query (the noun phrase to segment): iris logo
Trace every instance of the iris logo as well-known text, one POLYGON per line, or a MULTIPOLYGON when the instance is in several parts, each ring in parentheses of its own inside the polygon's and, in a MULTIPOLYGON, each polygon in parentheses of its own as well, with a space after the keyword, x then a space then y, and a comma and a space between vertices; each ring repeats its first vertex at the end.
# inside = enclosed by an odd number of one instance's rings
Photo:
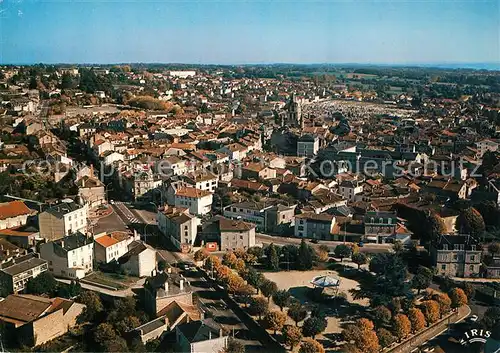
POLYGON ((472 329, 466 332, 465 331, 464 337, 460 340, 460 344, 465 345, 472 343, 478 343, 476 342, 485 343, 490 336, 491 336, 491 332, 486 330, 480 329, 472 329))

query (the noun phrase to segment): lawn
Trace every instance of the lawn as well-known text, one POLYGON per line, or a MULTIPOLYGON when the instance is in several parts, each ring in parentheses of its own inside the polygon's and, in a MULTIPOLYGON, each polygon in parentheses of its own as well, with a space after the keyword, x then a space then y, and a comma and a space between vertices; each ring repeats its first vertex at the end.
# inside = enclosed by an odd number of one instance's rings
POLYGON ((127 289, 131 285, 137 282, 140 278, 129 276, 112 273, 108 273, 97 271, 84 278, 85 280, 99 284, 115 288, 115 289, 120 290, 127 289))

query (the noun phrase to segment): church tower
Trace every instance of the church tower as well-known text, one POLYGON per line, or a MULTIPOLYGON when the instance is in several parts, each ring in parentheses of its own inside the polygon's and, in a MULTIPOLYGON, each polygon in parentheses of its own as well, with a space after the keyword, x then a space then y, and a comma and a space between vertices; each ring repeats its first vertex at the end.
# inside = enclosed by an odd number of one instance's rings
POLYGON ((302 117, 301 105, 297 99, 294 93, 293 92, 288 103, 287 108, 287 112, 286 121, 285 125, 294 127, 298 127, 303 126, 302 117))

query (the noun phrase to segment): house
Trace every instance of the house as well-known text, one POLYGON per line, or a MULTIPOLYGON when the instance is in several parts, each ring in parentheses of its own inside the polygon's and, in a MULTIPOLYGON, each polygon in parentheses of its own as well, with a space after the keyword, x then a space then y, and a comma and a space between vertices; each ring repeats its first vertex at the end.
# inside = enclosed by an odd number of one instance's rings
POLYGON ((369 242, 384 243, 386 242, 387 238, 392 236, 396 234, 397 222, 397 217, 395 213, 389 212, 371 211, 366 213, 364 217, 365 237, 369 242))
POLYGON ((170 242, 174 244, 178 250, 189 253, 196 238, 198 225, 201 223, 199 218, 190 214, 188 208, 169 207, 162 211, 159 210, 157 214, 157 221, 158 227, 163 236, 169 238, 170 242))
POLYGON ((176 343, 178 352, 193 353, 217 353, 225 351, 228 344, 228 335, 224 335, 222 327, 213 320, 202 320, 198 321, 193 321, 176 326, 176 343))
POLYGON ((303 238, 308 238, 326 240, 332 240, 332 234, 335 224, 336 219, 333 215, 322 213, 324 214, 317 214, 313 212, 299 214, 295 216, 295 229, 294 233, 296 237, 303 238))
POLYGON ((49 271, 56 276, 72 279, 80 279, 84 277, 93 270, 94 240, 79 232, 57 240, 51 241, 41 245, 40 250, 41 258, 47 260, 49 264, 49 271))
POLYGON ((276 178, 276 170, 266 166, 260 163, 251 163, 241 168, 241 178, 249 180, 266 180, 276 178))
POLYGON ((159 272, 146 279, 144 286, 144 303, 146 311, 153 317, 161 317, 169 310, 168 307, 172 302, 176 302, 181 305, 186 306, 193 306, 193 292, 188 282, 181 276, 175 273, 159 272))
POLYGON ((52 206, 45 211, 39 214, 39 221, 40 237, 50 241, 59 239, 65 236, 78 232, 85 234, 87 231, 88 204, 80 205, 68 199, 56 205, 52 206))
POLYGON ((159 163, 159 167, 161 175, 182 175, 188 172, 187 164, 185 160, 180 158, 175 155, 171 155, 166 158, 162 159, 159 163))
POLYGON ((191 187, 184 187, 178 189, 175 194, 174 201, 174 205, 177 207, 184 207, 188 208, 190 213, 194 215, 202 215, 206 214, 210 212, 213 199, 213 194, 207 190, 203 190, 191 187))
POLYGON ((250 247, 255 246, 255 234, 256 228, 254 224, 242 221, 243 220, 233 220, 220 216, 215 216, 209 221, 204 223, 199 238, 206 244, 213 244, 217 243, 221 251, 226 251, 240 249, 247 249, 250 247))
POLYGON ((5 264, 9 263, 16 258, 26 255, 27 251, 26 250, 19 247, 14 244, 3 238, 0 238, 0 270, 5 264))
POLYGON ((286 206, 279 204, 268 208, 264 211, 266 216, 265 219, 265 230, 267 233, 278 234, 286 234, 290 232, 295 223, 295 210, 297 205, 286 206))
POLYGON ((307 157, 311 158, 317 154, 319 150, 319 138, 310 134, 304 134, 298 138, 297 143, 297 156, 302 157, 307 157))
POLYGON ((495 140, 489 139, 486 139, 476 142, 476 145, 479 153, 479 157, 481 157, 488 151, 492 152, 496 152, 497 151, 499 146, 499 142, 495 140))
POLYGON ((340 183, 339 187, 339 191, 342 197, 347 200, 351 202, 361 199, 361 195, 363 191, 363 185, 360 181, 356 180, 344 180, 340 183))
POLYGON ((77 317, 81 314, 86 306, 64 298, 48 298, 31 295, 23 295, 15 294, 9 296, 4 300, 0 302, 0 322, 5 326, 6 330, 16 336, 24 345, 32 347, 37 346, 54 339, 64 334, 77 324, 77 317))
POLYGON ((127 271, 131 275, 138 277, 142 277, 151 276, 156 269, 157 264, 156 259, 156 250, 140 241, 133 241, 128 246, 128 251, 118 259, 121 269, 127 271))
POLYGON ((48 264, 46 260, 39 258, 37 254, 32 253, 27 255, 15 258, 6 263, 2 264, 0 271, 0 283, 3 288, 6 288, 9 293, 15 293, 22 292, 25 288, 27 282, 31 279, 48 270, 48 264))
POLYGON ((40 239, 38 230, 36 228, 29 226, 25 226, 23 227, 0 230, 0 238, 6 239, 10 242, 24 248, 29 248, 35 245, 36 239, 40 239))
POLYGON ((108 263, 121 257, 126 254, 129 250, 128 246, 135 240, 139 240, 139 236, 135 237, 129 233, 116 231, 111 233, 107 234, 96 235, 94 245, 94 257, 96 262, 103 263, 108 263))
POLYGON ((431 258, 436 269, 436 273, 441 276, 460 277, 474 277, 479 276, 482 258, 482 252, 476 239, 469 235, 441 235, 436 240, 431 243, 430 250, 431 258))
POLYGON ((84 203, 87 203, 89 208, 92 209, 100 206, 106 204, 106 192, 104 184, 98 179, 94 177, 84 176, 78 180, 77 180, 76 184, 78 188, 78 195, 84 203))
POLYGON ((28 217, 32 214, 32 211, 21 201, 16 200, 11 202, 1 203, 0 206, 0 230, 18 227, 26 225, 28 217))
POLYGON ((192 173, 184 175, 184 179, 191 187, 202 190, 213 192, 217 189, 218 185, 218 176, 217 176, 209 171, 203 170, 204 171, 192 173))
POLYGON ((237 203, 226 206, 223 213, 224 217, 235 220, 243 220, 247 222, 254 223, 258 230, 265 230, 265 211, 269 208, 273 207, 273 204, 266 204, 262 202, 240 202, 242 203, 237 203))
POLYGON ((447 180, 443 179, 434 179, 425 186, 423 190, 424 192, 437 195, 444 199, 449 199, 454 200, 461 199, 465 199, 467 194, 467 185, 464 181, 460 180, 451 179, 447 180))
POLYGON ((500 256, 498 255, 492 255, 486 258, 485 259, 484 264, 485 270, 485 274, 486 278, 500 278, 500 256))

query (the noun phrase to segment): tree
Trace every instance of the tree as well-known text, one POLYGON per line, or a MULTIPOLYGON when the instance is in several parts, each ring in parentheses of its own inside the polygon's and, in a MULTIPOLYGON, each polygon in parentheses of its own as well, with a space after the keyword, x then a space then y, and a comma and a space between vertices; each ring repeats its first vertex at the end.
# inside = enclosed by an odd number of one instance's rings
POLYGON ((301 353, 325 353, 325 350, 323 346, 317 341, 313 339, 308 338, 303 341, 298 352, 301 353))
POLYGON ((436 294, 432 295, 431 299, 436 301, 439 305, 440 311, 440 318, 442 318, 444 314, 448 313, 450 311, 451 303, 452 303, 450 298, 447 294, 443 293, 434 293, 436 294))
POLYGON ((500 242, 494 242, 488 245, 488 252, 493 255, 497 255, 500 254, 500 242))
POLYGON ((389 261, 391 254, 385 253, 379 253, 377 254, 371 258, 369 265, 369 270, 377 274, 381 274, 384 272, 387 265, 389 261))
POLYGON ((282 312, 284 307, 288 306, 291 296, 289 292, 285 290, 279 290, 273 294, 272 297, 275 304, 280 307, 280 309, 282 312))
POLYGON ((465 294, 466 294, 467 298, 471 299, 474 298, 475 294, 475 290, 476 292, 474 285, 473 285, 470 283, 466 282, 464 285, 463 289, 465 294))
POLYGON ((300 329, 298 327, 290 325, 285 325, 283 329, 284 342, 289 346, 292 351, 297 344, 299 344, 302 338, 302 333, 300 329))
POLYGON ((422 240, 426 241, 426 242, 435 240, 441 235, 446 233, 447 229, 445 224, 443 220, 438 214, 431 212, 424 214, 423 219, 419 219, 418 224, 418 229, 417 234, 421 234, 422 240))
POLYGON ((232 338, 231 337, 228 341, 228 344, 224 352, 225 353, 245 353, 245 349, 244 345, 240 342, 232 338))
POLYGON ((311 247, 307 244, 306 244, 304 239, 303 238, 299 247, 298 255, 296 264, 296 268, 299 270, 310 270, 313 266, 313 258, 312 253, 313 251, 311 247))
POLYGON ((270 300, 270 298, 276 291, 277 293, 278 288, 275 282, 271 281, 266 279, 266 280, 263 281, 260 287, 261 290, 263 295, 270 300))
POLYGON ((236 255, 232 252, 226 252, 223 257, 223 264, 231 268, 235 268, 236 263, 238 259, 237 259, 236 255))
POLYGON ((259 290, 261 286, 265 279, 265 277, 259 272, 254 269, 254 268, 250 267, 250 269, 249 267, 244 275, 245 280, 251 285, 259 290))
POLYGON ((290 318, 296 323, 296 326, 298 326, 298 323, 303 320, 307 317, 307 310, 300 303, 296 302, 292 304, 291 304, 289 308, 287 313, 290 318))
POLYGON ((209 252, 204 248, 202 248, 195 252, 194 256, 194 260, 197 261, 203 261, 209 257, 209 252))
POLYGON ((33 278, 30 278, 27 283, 26 288, 27 293, 36 295, 43 294, 50 294, 55 290, 57 286, 57 282, 51 272, 46 271, 33 278))
POLYGON ((216 256, 213 255, 208 257, 205 263, 205 269, 212 271, 217 271, 217 270, 222 264, 220 259, 216 256))
POLYGON ((490 200, 482 200, 476 207, 477 211, 480 213, 483 218, 485 225, 488 226, 495 227, 499 225, 500 216, 500 212, 495 202, 490 200))
POLYGON ((248 248, 247 253, 252 255, 256 257, 257 261, 263 256, 263 251, 262 247, 258 246, 256 246, 248 248))
POLYGON ((361 252, 359 252, 352 255, 352 262, 353 262, 358 265, 358 271, 360 268, 360 266, 365 264, 368 262, 368 258, 366 254, 361 252))
POLYGON ((395 341, 396 343, 396 337, 394 337, 390 331, 384 328, 379 328, 377 331, 377 336, 379 340, 379 342, 382 348, 384 348, 388 347, 394 343, 395 341))
POLYGON ((126 340, 121 337, 115 337, 114 339, 107 341, 103 341, 102 346, 104 351, 107 352, 127 352, 128 350, 127 344, 126 340))
POLYGON ((352 255, 352 249, 350 246, 343 244, 339 244, 341 245, 337 245, 334 250, 334 254, 335 256, 340 258, 342 263, 344 258, 349 257, 352 255))
POLYGON ((381 306, 376 307, 373 314, 375 322, 376 322, 377 326, 381 326, 389 324, 392 318, 392 314, 390 310, 386 307, 381 305, 381 306))
POLYGON ((497 326, 500 322, 500 307, 496 306, 490 306, 486 311, 481 322, 486 329, 491 330, 497 326))
POLYGON ((399 253, 403 252, 404 248, 404 247, 401 241, 397 240, 394 243, 392 248, 395 253, 399 253))
POLYGON ((272 242, 267 249, 266 264, 267 269, 274 271, 280 270, 279 269, 279 257, 278 252, 276 247, 272 242))
POLYGON ((394 316, 393 320, 392 331, 399 341, 401 341, 401 339, 405 338, 410 334, 411 330, 411 323, 407 316, 403 314, 398 314, 394 316))
POLYGON ((268 312, 269 304, 267 300, 265 298, 261 297, 251 298, 250 309, 250 310, 253 315, 257 315, 259 316, 259 320, 263 317, 261 316, 265 314, 268 312))
POLYGON ((246 268, 245 260, 238 258, 234 266, 234 268, 237 272, 241 274, 245 272, 246 268))
POLYGON ((75 87, 74 84, 74 82, 71 74, 64 72, 62 76, 60 88, 64 90, 65 89, 71 89, 75 87))
POLYGON ((428 324, 432 324, 438 321, 440 317, 440 312, 439 303, 433 300, 428 300, 421 303, 421 309, 425 317, 425 319, 428 324))
POLYGON ((38 82, 36 76, 31 76, 30 79, 28 88, 31 89, 37 89, 38 85, 38 82))
POLYGON ((227 288, 230 293, 234 294, 242 290, 246 285, 245 281, 238 275, 234 273, 231 273, 227 281, 227 288))
POLYGON ((412 332, 417 332, 421 330, 426 327, 426 322, 425 317, 421 310, 417 308, 411 308, 408 313, 408 317, 411 323, 412 332))
POLYGON ((413 278, 411 282, 411 287, 418 290, 418 294, 420 294, 421 290, 428 288, 432 281, 433 275, 433 271, 428 268, 423 266, 419 266, 417 273, 413 278))
POLYGON ((96 328, 94 332, 94 338, 95 342, 101 344, 104 342, 114 340, 117 336, 115 331, 112 325, 108 323, 100 323, 96 328))
POLYGON ((308 317, 304 322, 302 328, 302 332, 305 337, 310 337, 315 338, 316 335, 322 332, 326 329, 327 323, 327 322, 325 318, 317 317, 308 317))
POLYGON ((274 335, 279 330, 281 330, 286 322, 287 317, 286 314, 280 311, 270 311, 265 315, 264 320, 266 327, 267 328, 274 331, 274 335))
POLYGON ((85 305, 85 307, 82 313, 79 318, 79 320, 84 322, 89 321, 94 321, 97 314, 103 311, 104 309, 101 299, 97 293, 92 291, 83 291, 77 299, 78 302, 85 305))
POLYGON ((118 322, 115 326, 116 330, 120 335, 124 335, 127 332, 141 325, 141 321, 135 316, 126 316, 126 317, 118 322))
POLYGON ((235 295, 243 297, 245 303, 248 303, 253 293, 255 293, 255 289, 250 285, 249 284, 245 284, 235 290, 235 295))
POLYGON ((451 299, 451 307, 455 309, 467 304, 468 303, 468 299, 463 289, 456 287, 451 290, 449 294, 449 298, 451 299))
POLYGON ((356 324, 352 325, 348 325, 342 333, 345 341, 349 342, 354 341, 354 346, 349 346, 348 351, 354 352, 371 353, 376 353, 380 350, 380 346, 378 337, 373 329, 374 327, 373 323, 370 320, 363 318, 356 320, 356 324))
POLYGON ((481 214, 474 208, 470 207, 461 211, 457 219, 456 224, 456 228, 460 233, 465 234, 469 234, 475 237, 482 235, 485 230, 485 223, 481 214))
POLYGON ((320 245, 320 247, 316 249, 316 254, 319 261, 323 262, 327 262, 329 258, 329 248, 325 245, 320 245))

